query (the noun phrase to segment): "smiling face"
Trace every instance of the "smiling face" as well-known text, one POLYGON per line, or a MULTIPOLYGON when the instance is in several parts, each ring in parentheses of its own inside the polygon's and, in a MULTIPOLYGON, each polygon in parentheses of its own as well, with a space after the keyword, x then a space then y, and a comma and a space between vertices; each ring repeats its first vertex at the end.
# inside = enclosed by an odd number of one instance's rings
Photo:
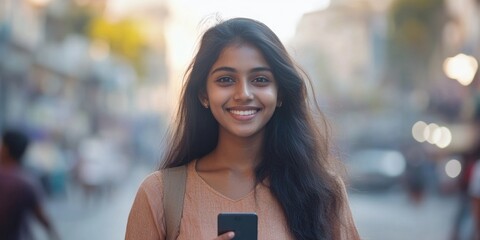
POLYGON ((200 100, 204 103, 208 102, 209 107, 213 115, 219 124, 219 134, 230 134, 239 137, 251 137, 263 132, 265 126, 272 116, 277 105, 277 101, 278 89, 276 81, 268 64, 259 50, 255 47, 249 44, 242 43, 227 46, 221 53, 209 72, 206 87, 206 94, 200 96, 200 100))

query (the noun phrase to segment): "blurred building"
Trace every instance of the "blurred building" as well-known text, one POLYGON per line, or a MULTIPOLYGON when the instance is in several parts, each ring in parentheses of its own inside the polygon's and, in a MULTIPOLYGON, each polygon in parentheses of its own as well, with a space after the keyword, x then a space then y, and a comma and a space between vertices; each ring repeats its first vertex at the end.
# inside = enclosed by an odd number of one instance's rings
POLYGON ((326 9, 305 14, 298 25, 296 35, 291 44, 294 48, 294 53, 311 78, 318 98, 324 107, 324 111, 334 119, 334 128, 342 128, 340 135, 340 141, 345 145, 351 144, 355 139, 365 137, 365 130, 374 131, 376 136, 393 136, 398 125, 398 121, 390 121, 399 114, 389 108, 398 104, 392 97, 397 89, 387 86, 384 79, 386 66, 387 14, 390 1, 335 1, 326 9), (364 117, 366 111, 370 111, 375 118, 377 126, 373 130, 371 124, 372 120, 364 117))
POLYGON ((448 182, 459 175, 447 176, 445 163, 472 147, 476 139, 472 122, 478 120, 480 104, 478 64, 480 43, 479 31, 480 17, 480 2, 476 0, 415 1, 399 0, 383 1, 363 0, 359 1, 333 1, 329 8, 305 14, 298 25, 296 35, 291 43, 295 57, 312 79, 317 98, 330 120, 337 143, 347 155, 367 149, 393 150, 401 152, 407 157, 409 149, 419 147, 428 153, 428 164, 434 164, 438 171, 438 179, 447 178, 448 182), (446 68, 446 62, 454 58, 453 68, 446 68), (420 130, 412 128, 420 122, 426 126, 420 130), (422 136, 421 141, 411 135, 420 132, 422 136), (456 73, 460 79, 454 80, 456 73), (465 73, 472 73, 467 78, 465 73))
POLYGON ((379 86, 381 78, 381 73, 385 59, 385 42, 387 26, 386 13, 386 1, 381 1, 383 6, 378 6, 372 1, 340 1, 332 4, 329 8, 305 14, 297 27, 296 37, 293 42, 302 65, 309 69, 317 87, 323 94, 330 92, 335 96, 329 96, 324 99, 335 98, 364 101, 369 96, 371 91, 379 86))
POLYGON ((28 162, 44 176, 60 171, 67 177, 77 164, 79 143, 98 136, 116 147, 119 153, 136 162, 157 162, 161 151, 159 145, 170 106, 162 102, 168 99, 162 97, 168 87, 164 28, 168 10, 163 1, 151 1, 144 4, 135 4, 135 8, 121 5, 123 1, 104 1, 22 0, 8 0, 0 6, 0 131, 8 126, 20 127, 26 130, 34 141, 33 154, 28 162), (52 150, 60 153, 52 157, 52 150))

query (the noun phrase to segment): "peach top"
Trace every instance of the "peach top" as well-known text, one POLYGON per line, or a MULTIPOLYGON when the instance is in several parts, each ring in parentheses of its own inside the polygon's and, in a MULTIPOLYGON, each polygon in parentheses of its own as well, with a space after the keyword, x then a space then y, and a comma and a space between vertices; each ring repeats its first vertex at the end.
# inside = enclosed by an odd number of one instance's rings
MULTIPOLYGON (((195 169, 195 160, 187 165, 187 174, 186 189, 183 213, 180 225, 180 233, 177 239, 181 240, 200 239, 212 240, 217 236, 217 215, 221 212, 256 212, 258 216, 258 239, 261 240, 273 239, 277 240, 290 239, 294 239, 290 233, 282 210, 278 202, 272 195, 268 187, 263 184, 258 184, 255 190, 238 200, 233 200, 225 196, 218 192, 206 183, 198 174, 195 169)), ((130 240, 138 239, 147 240, 164 240, 166 231, 163 204, 163 184, 161 171, 156 171, 145 178, 139 188, 130 213, 127 226, 125 239, 130 240)), ((348 217, 351 220, 350 210, 348 208, 348 217)), ((352 220, 351 223, 355 234, 356 232, 352 220)))

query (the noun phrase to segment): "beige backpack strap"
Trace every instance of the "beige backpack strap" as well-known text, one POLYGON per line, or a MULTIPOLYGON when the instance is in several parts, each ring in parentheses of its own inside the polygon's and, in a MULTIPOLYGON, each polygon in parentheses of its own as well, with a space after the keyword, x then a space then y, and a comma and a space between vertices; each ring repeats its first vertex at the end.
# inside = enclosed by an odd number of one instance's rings
POLYGON ((187 170, 185 165, 173 168, 168 168, 163 170, 164 197, 163 204, 165 217, 166 227, 166 240, 175 240, 179 234, 180 226, 180 221, 182 216, 183 210, 184 197, 186 185, 186 175, 187 170))

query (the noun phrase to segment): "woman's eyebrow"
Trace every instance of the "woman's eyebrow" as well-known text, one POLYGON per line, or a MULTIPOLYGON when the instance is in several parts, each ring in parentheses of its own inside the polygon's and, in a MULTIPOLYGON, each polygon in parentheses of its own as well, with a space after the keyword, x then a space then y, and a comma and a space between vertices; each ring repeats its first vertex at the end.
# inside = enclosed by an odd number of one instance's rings
POLYGON ((230 67, 222 66, 224 67, 219 67, 210 72, 210 76, 211 75, 217 72, 222 71, 231 72, 236 73, 237 72, 236 69, 230 67))
MULTIPOLYGON (((210 73, 210 75, 220 71, 223 71, 235 73, 238 71, 235 68, 223 66, 215 69, 210 73)), ((258 67, 251 69, 250 72, 258 72, 267 71, 272 72, 272 70, 268 67, 258 67)))
POLYGON ((258 72, 267 71, 272 72, 272 70, 268 67, 255 67, 257 68, 253 68, 250 72, 258 72))

